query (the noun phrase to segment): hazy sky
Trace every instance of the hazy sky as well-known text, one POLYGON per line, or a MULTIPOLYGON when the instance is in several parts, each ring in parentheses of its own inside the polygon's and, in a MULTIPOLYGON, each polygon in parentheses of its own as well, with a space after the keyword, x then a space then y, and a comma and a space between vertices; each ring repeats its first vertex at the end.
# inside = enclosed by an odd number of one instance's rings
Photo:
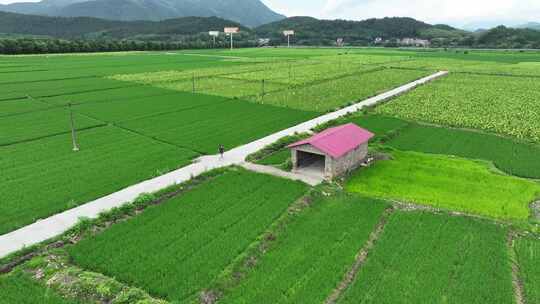
MULTIPOLYGON (((407 16, 431 23, 446 23, 458 26, 474 23, 479 23, 490 21, 509 24, 522 23, 526 21, 533 21, 540 22, 540 0, 261 0, 273 9, 287 16, 313 16, 318 18, 335 19, 339 18, 344 19, 360 20, 373 17, 398 16, 407 16)), ((0 3, 22 2, 22 0, 0 0, 0 3)), ((25 0, 34 2, 39 0, 25 0)))
POLYGON ((270 7, 279 12, 288 16, 305 15, 314 16, 320 18, 334 19, 338 18, 359 20, 374 17, 397 16, 408 16, 432 23, 449 23, 455 25, 463 25, 474 22, 483 22, 492 20, 509 23, 528 21, 540 21, 540 0, 262 0, 270 7))

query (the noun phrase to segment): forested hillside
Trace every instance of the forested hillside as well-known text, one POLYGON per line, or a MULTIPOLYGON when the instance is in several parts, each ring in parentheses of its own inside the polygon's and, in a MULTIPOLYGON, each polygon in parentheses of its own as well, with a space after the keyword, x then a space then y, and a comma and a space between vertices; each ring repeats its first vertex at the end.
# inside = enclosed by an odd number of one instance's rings
POLYGON ((8 5, 0 5, 0 11, 5 11, 17 13, 50 16, 77 17, 93 17, 111 20, 133 21, 138 20, 149 20, 156 21, 174 18, 194 16, 201 17, 210 17, 214 16, 235 21, 244 25, 253 27, 286 18, 268 8, 265 4, 258 0, 228 0, 224 1, 208 0, 45 0, 35 3, 15 3, 8 5))

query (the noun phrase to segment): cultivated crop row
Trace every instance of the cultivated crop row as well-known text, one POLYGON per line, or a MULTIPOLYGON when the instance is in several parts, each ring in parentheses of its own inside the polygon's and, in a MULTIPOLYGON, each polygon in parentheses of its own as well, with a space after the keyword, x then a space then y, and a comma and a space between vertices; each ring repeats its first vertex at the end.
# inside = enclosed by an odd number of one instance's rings
POLYGON ((189 298, 197 297, 199 292, 208 287, 215 278, 230 264, 282 213, 307 189, 301 184, 264 175, 239 171, 231 171, 219 177, 161 205, 147 210, 141 215, 129 221, 115 226, 94 238, 85 240, 69 250, 76 263, 89 269, 93 269, 147 290, 152 294, 176 302, 182 302, 189 298))
POLYGON ((468 160, 445 156, 422 154, 423 153, 393 151, 391 160, 381 161, 365 170, 358 171, 347 183, 346 189, 352 192, 374 197, 434 206, 434 207, 471 213, 502 219, 513 219, 526 220, 530 217, 529 204, 540 196, 540 186, 536 182, 495 173, 486 164, 468 160))
POLYGON ((311 201, 312 205, 298 215, 277 237, 275 243, 246 273, 240 285, 225 293, 224 298, 220 303, 322 303, 340 283, 344 275, 355 261, 355 257, 365 243, 378 222, 381 215, 386 205, 378 202, 353 196, 341 195, 330 198, 325 198, 321 196, 311 201))
POLYGON ((509 174, 529 178, 540 179, 540 162, 537 161, 540 155, 540 146, 536 144, 525 143, 518 140, 478 132, 429 126, 411 123, 407 127, 400 129, 397 135, 392 138, 388 143, 391 146, 402 150, 415 151, 427 153, 454 155, 466 158, 487 160, 493 162, 497 168, 509 174))
POLYGON ((523 284, 523 286, 525 293, 525 299, 526 303, 540 303, 540 238, 532 236, 530 237, 524 237, 516 240, 515 249, 519 265, 520 279, 523 284))
POLYGON ((0 303, 7 304, 15 303, 20 304, 33 304, 37 303, 44 304, 71 304, 80 303, 77 301, 73 301, 67 300, 56 294, 52 291, 36 282, 31 278, 29 274, 26 274, 22 271, 18 271, 8 275, 0 275, 0 286, 1 294, 0 303))
POLYGON ((0 147, 0 193, 2 193, 2 204, 0 204, 0 234, 31 223, 37 220, 74 207, 136 183, 167 172, 187 164, 196 156, 194 152, 158 142, 111 126, 82 131, 77 134, 81 150, 76 153, 72 152, 71 135, 67 134, 50 137, 25 143, 0 147))
POLYGON ((452 126, 480 129, 513 136, 526 140, 540 141, 540 92, 537 88, 540 82, 539 78, 485 76, 454 74, 413 91, 397 99, 378 108, 377 112, 414 120, 423 121, 452 126))
MULTIPOLYGON (((27 113, 22 115, 11 116, 0 118, 0 146, 16 143, 68 132, 71 130, 70 123, 70 112, 64 108, 54 108, 27 113)), ((83 129, 103 125, 101 122, 75 113, 73 118, 75 129, 83 129)))
POLYGON ((209 154, 215 154, 219 145, 223 144, 228 149, 257 139, 315 117, 317 113, 238 101, 226 101, 221 103, 149 117, 142 119, 130 120, 119 125, 150 137, 154 137, 173 144, 209 154))
POLYGON ((505 229, 489 223, 462 217, 454 217, 424 213, 406 213, 396 212, 392 216, 377 244, 359 273, 355 282, 349 288, 339 304, 360 303, 478 303, 514 303, 508 252, 505 243, 505 229))
POLYGON ((399 86, 426 76, 427 73, 423 71, 406 71, 387 69, 383 70, 364 73, 331 80, 311 85, 274 92, 267 95, 250 97, 255 102, 299 109, 324 112, 330 110, 370 97, 399 86))

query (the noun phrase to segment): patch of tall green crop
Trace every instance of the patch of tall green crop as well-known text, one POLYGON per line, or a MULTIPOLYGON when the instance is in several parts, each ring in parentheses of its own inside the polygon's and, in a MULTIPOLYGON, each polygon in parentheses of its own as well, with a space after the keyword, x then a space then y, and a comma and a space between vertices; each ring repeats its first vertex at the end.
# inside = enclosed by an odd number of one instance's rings
POLYGON ((43 304, 74 304, 79 302, 77 302, 65 299, 56 294, 53 290, 47 288, 39 283, 34 281, 28 275, 21 271, 16 271, 6 275, 0 275, 0 289, 1 293, 0 300, 0 304, 34 304, 38 303, 43 304))
POLYGON ((526 303, 540 303, 540 239, 532 237, 516 238, 515 245, 515 249, 519 266, 519 272, 525 293, 525 297, 526 303))
POLYGON ((171 301, 180 302, 197 297, 199 292, 211 285, 214 279, 229 265, 295 201, 306 191, 306 186, 301 183, 240 170, 232 170, 202 184, 191 190, 160 205, 146 209, 144 213, 132 219, 114 226, 93 238, 86 239, 69 249, 74 261, 83 267, 97 271, 148 291, 152 294, 171 301))
POLYGON ((448 126, 478 129, 511 136, 530 141, 540 141, 540 90, 536 89, 540 86, 540 78, 531 77, 490 76, 480 75, 452 74, 448 76, 421 87, 377 108, 376 111, 380 113, 406 119, 432 123, 448 126))
POLYGON ((189 163, 197 154, 191 151, 166 144, 111 126, 107 126, 78 132, 79 152, 72 152, 71 134, 65 134, 8 146, 0 147, 0 190, 2 197, 0 207, 0 234, 10 231, 33 222, 122 189, 128 186, 171 171, 189 163))
MULTIPOLYGON (((12 144, 64 133, 68 133, 71 129, 70 114, 69 110, 62 108, 55 108, 46 110, 36 111, 19 115, 4 117, 0 119, 0 146, 12 144)), ((103 123, 94 119, 75 113, 73 114, 74 128, 79 130, 103 125, 103 123)))
POLYGON ((318 116, 317 113, 284 108, 267 105, 255 104, 239 100, 237 101, 229 101, 200 107, 183 111, 173 112, 141 119, 132 120, 119 124, 124 127, 149 136, 203 153, 210 154, 215 154, 219 145, 222 144, 228 149, 244 144, 318 116))
POLYGON ((368 168, 363 168, 356 171, 347 182, 346 189, 351 192, 398 201, 429 205, 439 208, 476 214, 495 218, 504 219, 526 220, 530 215, 529 204, 540 196, 540 185, 536 182, 493 172, 486 164, 459 158, 437 155, 431 155, 413 152, 393 151, 391 160, 380 161, 368 168))
POLYGON ((506 245, 506 230, 494 224, 469 218, 414 212, 397 212, 392 215, 383 232, 365 263, 361 268, 355 280, 338 303, 342 304, 371 303, 389 304, 398 303, 468 303, 472 304, 495 303, 514 303, 510 262, 506 245))
POLYGON ((522 177, 540 179, 540 145, 532 144, 506 137, 499 136, 478 132, 430 126, 411 123, 408 127, 402 129, 387 143, 391 146, 401 150, 414 151, 429 153, 453 155, 467 158, 488 160, 493 162, 497 168, 509 174, 522 177))
POLYGON ((321 195, 315 198, 308 207, 294 218, 277 236, 274 244, 245 275, 238 286, 227 292, 219 303, 322 303, 339 284, 345 274, 354 263, 357 254, 363 246, 379 221, 382 214, 387 205, 376 201, 344 194, 339 194, 335 196, 325 197, 321 195))

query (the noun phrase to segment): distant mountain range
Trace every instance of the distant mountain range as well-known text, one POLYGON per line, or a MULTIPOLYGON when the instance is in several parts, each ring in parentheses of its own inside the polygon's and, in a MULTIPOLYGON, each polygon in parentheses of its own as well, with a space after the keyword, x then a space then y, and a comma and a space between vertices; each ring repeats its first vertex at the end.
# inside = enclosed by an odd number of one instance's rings
POLYGON ((142 20, 156 21, 187 16, 208 17, 214 16, 234 21, 250 27, 254 27, 286 18, 271 10, 259 0, 43 0, 35 3, 25 2, 6 5, 0 5, 0 11, 46 16, 75 17, 92 17, 110 20, 129 21, 142 20))
MULTIPOLYGON (((253 28, 245 27, 236 22, 216 17, 189 17, 175 18, 159 21, 123 21, 86 17, 51 17, 0 12, 0 34, 13 38, 30 37, 39 36, 44 39, 51 38, 60 38, 74 40, 88 40, 114 43, 120 40, 159 43, 179 43, 186 47, 208 47, 212 45, 207 31, 214 30, 223 31, 223 27, 232 26, 240 27, 242 33, 237 36, 237 42, 245 46, 256 46, 259 38, 269 38, 271 46, 286 43, 286 39, 283 35, 283 30, 295 30, 295 35, 292 40, 295 45, 318 46, 335 46, 338 38, 343 38, 347 46, 367 46, 374 45, 385 46, 418 45, 423 46, 430 43, 435 47, 515 48, 540 48, 540 31, 527 28, 535 25, 530 23, 526 28, 512 28, 501 26, 479 32, 468 32, 444 24, 433 25, 410 18, 396 17, 358 21, 336 20, 321 20, 310 17, 292 17, 273 22, 253 28)), ((220 44, 226 42, 222 36, 220 44)))
POLYGON ((516 27, 517 28, 526 28, 536 30, 540 30, 540 23, 536 22, 528 22, 530 23, 523 24, 516 27))
POLYGON ((377 19, 369 19, 362 21, 332 20, 321 20, 310 17, 293 17, 282 20, 261 26, 255 29, 258 36, 267 37, 276 40, 283 40, 282 30, 293 29, 296 31, 295 41, 308 44, 312 43, 322 45, 333 44, 337 38, 343 38, 346 42, 367 43, 372 43, 377 37, 385 40, 399 38, 426 38, 424 39, 459 37, 463 36, 467 32, 445 25, 433 25, 410 18, 397 17, 377 19))
POLYGON ((31 36, 47 36, 56 38, 75 39, 89 39, 100 38, 127 39, 141 37, 150 35, 155 36, 153 40, 161 40, 160 36, 169 36, 196 35, 202 33, 206 34, 211 30, 223 31, 223 28, 231 26, 238 27, 245 32, 250 32, 251 30, 236 22, 216 17, 189 17, 177 18, 160 21, 118 21, 94 18, 92 17, 51 17, 0 12, 0 33, 9 34, 15 34, 31 36))

